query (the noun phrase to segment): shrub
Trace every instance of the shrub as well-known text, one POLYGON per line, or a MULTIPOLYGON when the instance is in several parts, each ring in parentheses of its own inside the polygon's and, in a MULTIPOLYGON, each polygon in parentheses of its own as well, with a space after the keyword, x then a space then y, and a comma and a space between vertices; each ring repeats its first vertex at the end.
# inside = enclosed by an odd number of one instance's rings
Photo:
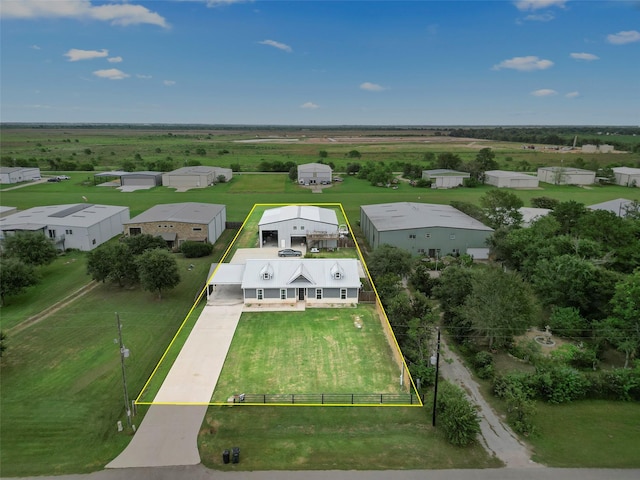
POLYGON ((447 382, 442 382, 442 388, 437 403, 437 411, 440 424, 448 441, 455 446, 465 446, 475 441, 476 436, 480 431, 480 420, 476 408, 470 403, 462 389, 447 382))
POLYGON ((213 250, 213 245, 209 243, 198 242, 190 241, 186 241, 181 244, 180 251, 186 258, 197 258, 206 256, 211 254, 213 250))
POLYGON ((539 208, 544 208, 553 210, 560 202, 559 200, 549 197, 542 196, 544 197, 535 197, 531 199, 531 203, 532 207, 539 208))
POLYGON ((583 398, 586 394, 590 383, 586 376, 575 369, 565 365, 546 364, 537 368, 536 379, 538 394, 550 403, 556 404, 570 402, 577 399, 583 398))
POLYGON ((582 337, 584 329, 587 329, 587 322, 580 314, 578 309, 571 307, 555 307, 549 319, 549 325, 552 332, 557 335, 564 337, 582 337))
POLYGON ((542 354, 540 345, 534 340, 528 340, 530 341, 519 342, 512 345, 509 349, 509 353, 515 357, 530 363, 535 364, 542 354))
POLYGON ((615 399, 625 401, 640 400, 640 362, 637 362, 636 367, 632 369, 617 368, 603 373, 601 377, 603 381, 602 384, 605 389, 605 393, 607 393, 615 399))

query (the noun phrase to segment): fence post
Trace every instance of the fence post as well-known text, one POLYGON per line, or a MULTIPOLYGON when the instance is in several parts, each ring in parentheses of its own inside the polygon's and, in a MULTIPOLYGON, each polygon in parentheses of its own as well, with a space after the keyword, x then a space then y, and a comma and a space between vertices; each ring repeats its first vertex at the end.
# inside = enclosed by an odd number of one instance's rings
POLYGON ((322 394, 321 399, 321 403, 323 406, 324 402, 324 394, 322 394))

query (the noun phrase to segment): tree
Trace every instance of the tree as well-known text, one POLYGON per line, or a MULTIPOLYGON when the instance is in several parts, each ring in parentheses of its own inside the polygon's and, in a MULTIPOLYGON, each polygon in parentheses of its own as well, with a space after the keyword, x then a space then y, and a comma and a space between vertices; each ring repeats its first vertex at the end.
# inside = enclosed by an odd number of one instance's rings
POLYGON ((449 442, 456 446, 465 446, 475 441, 476 437, 480 431, 480 420, 477 410, 469 401, 461 388, 448 382, 443 381, 437 404, 439 423, 442 427, 449 442))
POLYGON ((466 268, 455 266, 450 266, 443 271, 439 279, 439 283, 434 287, 433 292, 434 297, 439 300, 440 306, 444 313, 443 318, 445 323, 449 328, 452 335, 456 341, 460 342, 464 340, 471 331, 471 326, 461 314, 461 308, 465 301, 472 291, 472 282, 473 270, 466 268))
POLYGON ((162 299, 162 291, 173 288, 179 284, 180 278, 177 261, 167 250, 161 249, 153 249, 143 252, 136 260, 136 264, 138 268, 139 276, 142 287, 146 290, 158 293, 158 299, 162 299))
POLYGON ((27 264, 37 266, 50 264, 57 256, 57 251, 50 239, 40 232, 17 232, 13 235, 6 236, 3 242, 4 253, 8 256, 12 256, 16 257, 27 264))
POLYGON ((125 238, 123 243, 129 248, 131 255, 136 256, 141 254, 147 250, 159 248, 163 249, 167 249, 167 242, 159 236, 155 236, 148 234, 140 234, 138 235, 133 235, 125 238))
POLYGON ((28 287, 37 283, 38 279, 33 266, 25 263, 17 257, 2 257, 0 260, 0 305, 5 305, 5 300, 7 296, 15 295, 20 293, 28 287))
POLYGON ((551 215, 557 219, 560 225, 559 233, 563 234, 571 234, 575 233, 579 221, 582 216, 588 212, 583 204, 571 200, 571 201, 559 203, 553 210, 550 215, 551 215))
POLYGON ((347 175, 356 175, 360 171, 361 165, 358 163, 348 163, 347 166, 346 171, 347 175))
POLYGON ((0 359, 3 355, 5 350, 6 350, 6 346, 5 342, 7 338, 5 333, 1 331, 0 332, 0 359))
POLYGON ((367 262, 368 268, 372 276, 376 278, 385 274, 392 273, 401 277, 410 274, 412 262, 410 253, 397 247, 385 244, 378 247, 370 256, 367 262))
POLYGON ((456 154, 446 152, 438 155, 436 163, 436 167, 438 168, 455 170, 459 169, 462 164, 462 159, 456 154))
POLYGON ((361 153, 357 150, 352 150, 347 153, 347 157, 350 158, 361 158, 361 153))
POLYGON ((490 267, 476 272, 471 281, 472 287, 471 293, 466 299, 461 314, 472 326, 474 331, 488 340, 490 349, 503 347, 509 344, 514 336, 523 334, 530 326, 536 323, 538 312, 536 300, 528 284, 515 272, 505 272, 499 267, 490 267))
POLYGON ((294 182, 297 181, 298 176, 298 172, 297 167, 291 167, 288 174, 289 179, 294 182))
POLYGON ((128 245, 124 243, 108 244, 102 245, 88 254, 87 263, 87 271, 94 280, 103 282, 110 281, 117 282, 121 287, 127 284, 135 284, 138 280, 138 273, 134 257, 128 245))
POLYGON ((619 350, 625 353, 625 369, 640 350, 640 270, 636 270, 633 274, 629 276, 615 286, 615 293, 611 301, 612 315, 602 323, 602 331, 604 336, 619 350))
POLYGON ((493 189, 480 198, 480 203, 484 210, 486 216, 488 220, 489 226, 495 229, 505 226, 518 226, 522 221, 522 215, 518 210, 525 205, 522 200, 514 194, 503 189, 493 189))
POLYGON ((495 160, 495 153, 489 148, 483 148, 478 153, 475 159, 468 164, 467 167, 473 178, 482 183, 485 183, 485 172, 489 170, 493 170, 498 168, 498 164, 495 160))
POLYGON ((319 157, 323 159, 328 157, 328 152, 325 150, 320 150, 319 153, 319 157))

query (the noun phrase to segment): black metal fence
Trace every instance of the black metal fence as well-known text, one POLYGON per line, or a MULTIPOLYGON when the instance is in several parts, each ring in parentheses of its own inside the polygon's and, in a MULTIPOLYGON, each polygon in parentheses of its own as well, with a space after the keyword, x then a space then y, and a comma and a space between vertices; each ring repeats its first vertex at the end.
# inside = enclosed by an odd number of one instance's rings
POLYGON ((323 394, 246 394, 234 395, 228 399, 228 403, 239 404, 277 404, 322 405, 419 405, 423 403, 424 399, 423 395, 419 396, 413 393, 399 394, 331 394, 321 393, 323 394))

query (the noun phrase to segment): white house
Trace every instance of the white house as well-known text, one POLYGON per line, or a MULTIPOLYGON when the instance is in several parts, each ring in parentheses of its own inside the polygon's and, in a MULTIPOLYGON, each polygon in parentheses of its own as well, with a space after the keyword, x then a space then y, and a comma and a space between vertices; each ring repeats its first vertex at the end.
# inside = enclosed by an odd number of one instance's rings
POLYGON ((129 208, 119 206, 86 204, 71 204, 36 207, 7 216, 0 219, 0 238, 22 231, 40 231, 54 242, 56 247, 63 250, 73 248, 85 251, 90 251, 114 237, 123 233, 123 224, 129 220, 129 208))
POLYGON ((318 163, 309 163, 300 165, 297 167, 298 181, 300 184, 311 185, 326 183, 331 183, 332 179, 332 171, 330 166, 318 163))
POLYGON ((616 167, 612 169, 614 173, 615 179, 615 183, 619 185, 631 187, 640 187, 640 168, 620 167, 616 167))
POLYGON ((361 286, 357 259, 276 259, 248 259, 245 264, 220 264, 209 282, 208 292, 209 296, 218 285, 238 285, 241 289, 244 303, 254 305, 290 305, 302 301, 306 307, 318 307, 356 304, 361 286))
POLYGON ((0 184, 10 184, 38 180, 41 178, 41 173, 39 168, 25 167, 0 167, 0 184))
POLYGON ((432 181, 432 188, 441 188, 445 189, 458 187, 463 185, 465 179, 470 178, 470 173, 446 169, 436 169, 432 170, 425 170, 421 173, 423 179, 432 181))
POLYGON ((495 170, 485 171, 485 183, 491 185, 502 188, 538 188, 538 178, 524 173, 511 171, 495 170))
POLYGON ((595 181, 595 171, 569 167, 551 166, 553 167, 542 167, 538 169, 537 174, 539 181, 552 184, 561 185, 592 185, 595 181))
POLYGON ((271 245, 276 245, 280 248, 287 248, 304 245, 321 248, 334 248, 338 246, 339 228, 336 212, 331 209, 313 206, 290 205, 282 207, 267 209, 263 214, 259 222, 259 232, 260 246, 271 245))

